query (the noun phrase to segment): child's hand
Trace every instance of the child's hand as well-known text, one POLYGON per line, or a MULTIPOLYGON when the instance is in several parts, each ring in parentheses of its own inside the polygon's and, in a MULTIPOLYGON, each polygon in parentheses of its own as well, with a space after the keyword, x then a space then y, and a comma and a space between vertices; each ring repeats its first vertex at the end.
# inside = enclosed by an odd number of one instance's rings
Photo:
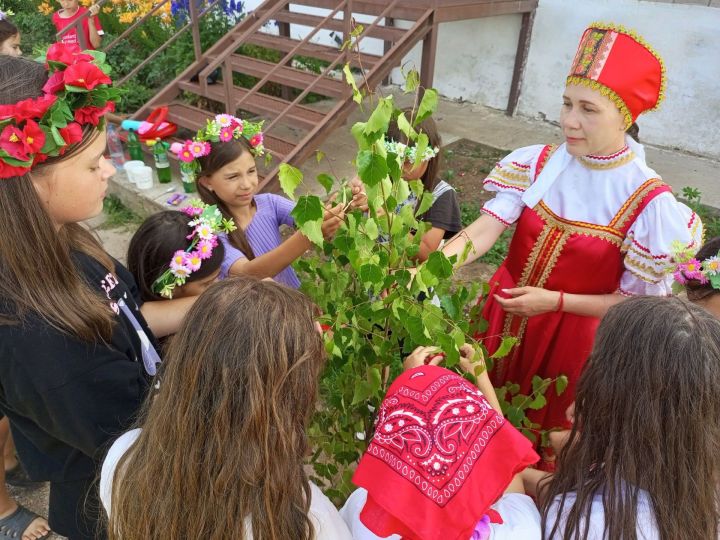
POLYGON ((478 376, 483 374, 476 374, 477 367, 482 367, 482 373, 486 374, 487 370, 483 358, 478 358, 475 350, 471 345, 466 343, 461 346, 459 350, 460 354, 460 360, 459 365, 463 372, 478 376))
POLYGON ((92 4, 89 8, 89 12, 92 17, 93 15, 93 17, 98 15, 100 11, 100 6, 96 4, 92 4))
POLYGON ((445 359, 439 348, 434 346, 419 346, 409 356, 404 359, 403 366, 405 370, 406 370, 425 365, 438 365, 445 359))
POLYGON ((342 203, 332 207, 329 202, 325 208, 324 220, 321 229, 323 236, 327 240, 332 239, 343 222, 344 220, 345 214, 342 203))
POLYGON ((353 195, 352 200, 348 206, 353 209, 358 209, 364 212, 368 210, 368 202, 367 195, 365 191, 365 187, 361 180, 357 177, 355 177, 348 184, 353 195))

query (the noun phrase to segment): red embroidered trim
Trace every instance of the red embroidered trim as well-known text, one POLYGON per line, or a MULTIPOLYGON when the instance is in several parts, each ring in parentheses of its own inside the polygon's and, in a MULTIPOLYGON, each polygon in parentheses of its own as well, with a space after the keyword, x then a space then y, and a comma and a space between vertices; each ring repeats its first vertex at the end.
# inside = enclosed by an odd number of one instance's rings
MULTIPOLYGON (((512 161, 511 164, 519 168, 525 169, 529 170, 531 167, 530 165, 518 163, 519 162, 512 161)), ((500 165, 499 163, 498 165, 500 165)))
POLYGON ((482 208, 481 211, 485 213, 494 218, 506 226, 511 226, 511 223, 509 223, 493 212, 485 208, 482 208))
POLYGON ((692 212, 691 217, 688 223, 687 227, 690 228, 693 224, 695 221, 697 217, 697 214, 694 212, 692 212))
POLYGON ((645 252, 649 255, 654 259, 659 259, 657 260, 669 258, 668 257, 668 255, 653 255, 649 248, 641 244, 636 240, 633 237, 632 243, 641 250, 645 252))
POLYGON ((638 296, 625 290, 621 288, 619 288, 617 292, 621 293, 619 294, 626 297, 633 297, 638 296))
POLYGON ((485 184, 493 184, 499 187, 510 189, 513 189, 522 193, 524 193, 525 189, 525 188, 516 187, 489 179, 486 178, 483 182, 483 186, 485 186, 485 184))
POLYGON ((597 160, 608 161, 616 158, 627 152, 630 148, 626 145, 623 149, 613 154, 606 156, 587 155, 583 157, 597 160))

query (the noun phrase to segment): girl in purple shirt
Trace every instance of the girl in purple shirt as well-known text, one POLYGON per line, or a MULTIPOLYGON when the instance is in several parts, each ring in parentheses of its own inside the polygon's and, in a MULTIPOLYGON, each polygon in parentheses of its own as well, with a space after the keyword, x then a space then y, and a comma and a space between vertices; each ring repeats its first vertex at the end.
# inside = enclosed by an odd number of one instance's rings
MULTIPOLYGON (((290 264, 311 247, 311 243, 299 230, 283 241, 278 228, 284 224, 294 228, 294 221, 290 214, 295 205, 292 201, 274 194, 257 194, 259 183, 255 158, 263 154, 263 137, 258 125, 243 121, 230 115, 222 114, 209 121, 207 127, 199 132, 194 140, 174 149, 185 166, 196 170, 198 192, 205 203, 217 205, 226 219, 233 219, 237 229, 219 237, 225 248, 225 257, 221 266, 220 279, 233 275, 248 274, 260 278, 271 278, 292 288, 298 288, 300 283, 290 264)), ((323 237, 332 238, 344 219, 343 205, 328 205, 322 227, 323 237)), ((355 206, 362 206, 365 198, 361 184, 353 187, 355 206)))

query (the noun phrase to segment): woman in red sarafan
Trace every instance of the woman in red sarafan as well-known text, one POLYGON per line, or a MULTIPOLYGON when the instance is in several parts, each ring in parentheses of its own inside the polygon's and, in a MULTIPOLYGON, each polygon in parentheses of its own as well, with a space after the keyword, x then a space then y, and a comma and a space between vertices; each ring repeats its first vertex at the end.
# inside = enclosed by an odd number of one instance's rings
POLYGON ((531 393, 533 376, 549 377, 568 376, 569 388, 559 397, 553 387, 547 391, 548 406, 529 415, 542 429, 569 427, 565 412, 574 399, 575 385, 592 346, 599 319, 613 305, 632 295, 670 295, 672 278, 667 272, 673 240, 695 249, 701 244, 702 225, 697 215, 675 199, 669 186, 645 163, 643 147, 628 134, 639 114, 656 108, 664 96, 665 72, 662 60, 639 36, 617 25, 593 24, 584 32, 562 95, 561 125, 566 142, 558 147, 541 145, 517 149, 501 161, 482 183, 485 189, 498 194, 483 207, 483 215, 447 244, 442 251, 448 256, 460 254, 468 242, 473 245, 465 264, 486 253, 507 226, 517 224, 507 258, 490 281, 491 289, 482 313, 489 327, 479 336, 492 354, 499 347, 503 336, 516 336, 520 341, 508 357, 497 362, 491 375, 496 387, 508 382, 519 383, 521 393, 531 393))

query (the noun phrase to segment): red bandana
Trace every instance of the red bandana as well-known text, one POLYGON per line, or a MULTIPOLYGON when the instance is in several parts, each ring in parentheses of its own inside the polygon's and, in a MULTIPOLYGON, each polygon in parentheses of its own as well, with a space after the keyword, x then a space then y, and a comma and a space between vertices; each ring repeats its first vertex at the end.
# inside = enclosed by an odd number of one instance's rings
POLYGON ((492 408, 475 386, 449 370, 434 366, 424 366, 404 372, 392 385, 378 413, 375 434, 354 475, 353 483, 368 490, 368 498, 360 516, 361 521, 375 534, 382 537, 398 534, 405 540, 469 540, 476 524, 501 495, 516 473, 539 459, 530 442, 492 408))

